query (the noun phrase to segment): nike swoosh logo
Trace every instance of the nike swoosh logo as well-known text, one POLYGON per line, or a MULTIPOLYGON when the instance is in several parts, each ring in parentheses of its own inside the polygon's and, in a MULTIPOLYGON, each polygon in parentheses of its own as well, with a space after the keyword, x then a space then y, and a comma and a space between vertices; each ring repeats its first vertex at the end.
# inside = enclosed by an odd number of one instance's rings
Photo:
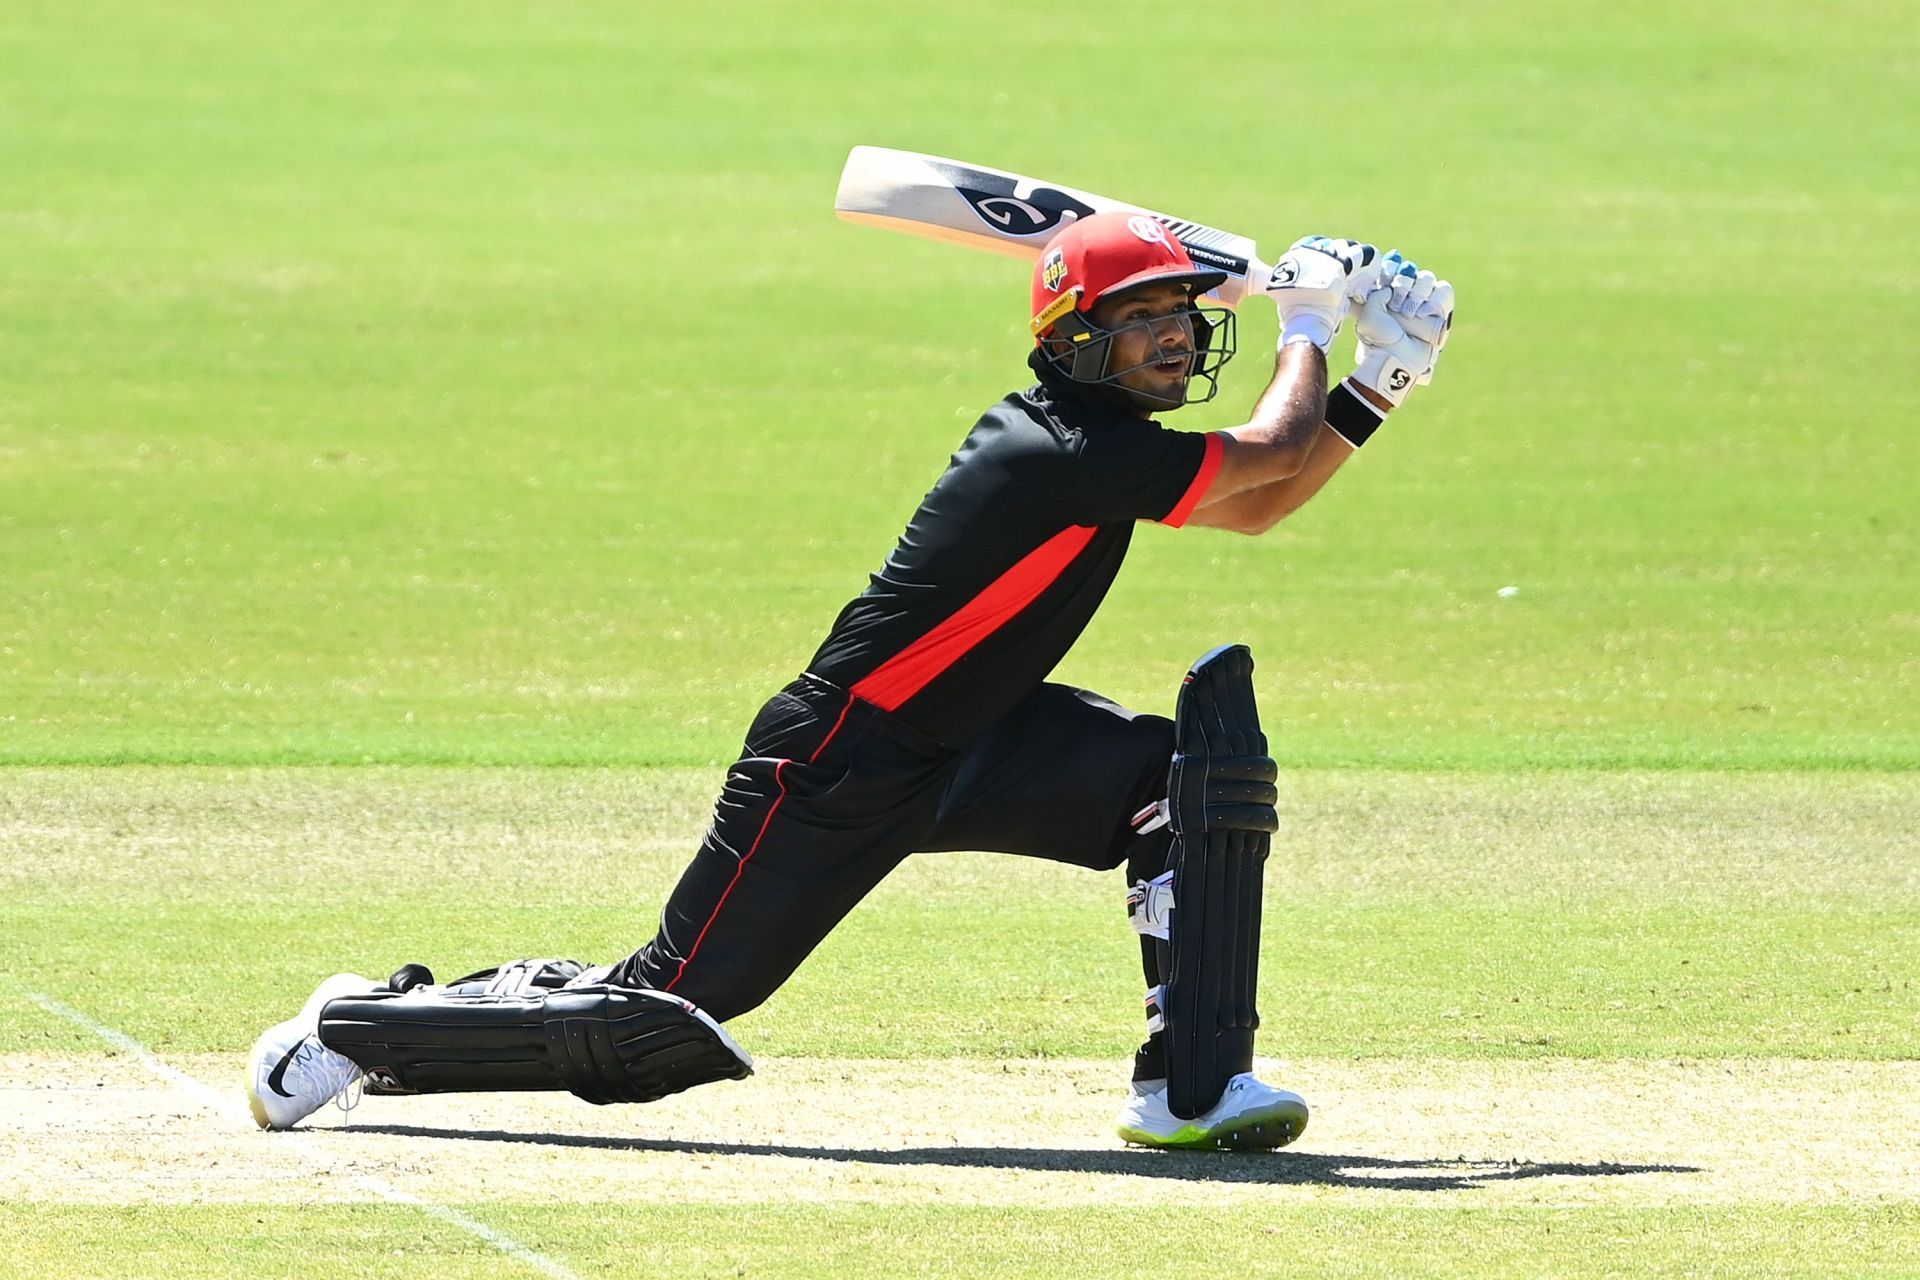
POLYGON ((269 1074, 267 1081, 268 1088, 280 1096, 291 1099, 294 1095, 284 1090, 281 1085, 286 1070, 307 1043, 307 1037, 302 1037, 282 1058, 269 1074))

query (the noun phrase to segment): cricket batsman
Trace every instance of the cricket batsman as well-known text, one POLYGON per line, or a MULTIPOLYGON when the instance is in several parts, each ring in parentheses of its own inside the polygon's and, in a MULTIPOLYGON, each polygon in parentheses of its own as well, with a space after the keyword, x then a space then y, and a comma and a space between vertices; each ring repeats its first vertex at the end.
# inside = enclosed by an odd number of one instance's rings
POLYGON ((751 1060, 721 1026, 769 998, 861 898, 913 852, 1001 851, 1127 874, 1129 919, 1141 938, 1147 1026, 1117 1130, 1124 1141, 1148 1147, 1271 1148, 1290 1144, 1308 1123, 1306 1102, 1252 1074, 1260 863, 1275 825, 1275 769, 1259 733, 1247 650, 1225 645, 1192 668, 1174 719, 1144 714, 1046 679, 1090 621, 1120 569, 1137 521, 1261 534, 1315 495, 1434 369, 1452 322, 1452 288, 1429 271, 1357 241, 1310 237, 1293 244, 1265 284, 1282 320, 1274 372, 1245 425, 1203 434, 1167 429, 1156 416, 1211 399, 1235 345, 1234 313, 1205 301, 1225 275, 1202 268, 1154 217, 1115 211, 1074 220, 1049 243, 1035 267, 1029 312, 1035 385, 1002 398, 974 424, 867 588, 846 605, 802 673, 761 708, 727 777, 703 842, 666 902, 656 936, 610 967, 555 959, 518 960, 441 986, 422 965, 408 965, 383 983, 343 973, 320 985, 299 1015, 263 1033, 250 1055, 248 1100, 260 1126, 285 1130, 333 1099, 376 1093, 565 1089, 595 1103, 652 1101, 699 1084, 751 1074, 751 1060), (1326 351, 1350 314, 1358 335, 1358 366, 1329 392, 1326 351))

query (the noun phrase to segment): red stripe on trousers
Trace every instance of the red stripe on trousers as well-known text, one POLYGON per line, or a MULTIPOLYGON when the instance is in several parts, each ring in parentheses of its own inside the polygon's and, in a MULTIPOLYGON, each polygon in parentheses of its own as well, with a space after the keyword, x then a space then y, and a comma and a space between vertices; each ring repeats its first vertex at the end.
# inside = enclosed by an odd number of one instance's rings
POLYGON ((893 711, 1018 614, 1053 584, 1092 539, 1097 529, 1089 526, 1069 526, 1030 552, 950 616, 853 686, 853 694, 885 710, 893 711))
MULTIPOLYGON (((662 989, 670 992, 683 976, 687 966, 698 952, 703 942, 741 878, 748 863, 757 851, 775 815, 786 796, 783 777, 785 768, 792 760, 782 759, 775 766, 775 777, 777 793, 759 830, 747 851, 738 862, 735 873, 720 897, 687 954, 682 960, 674 976, 662 989)), ((805 763, 811 765, 816 761, 841 728, 855 700, 850 696, 829 732, 805 763)))

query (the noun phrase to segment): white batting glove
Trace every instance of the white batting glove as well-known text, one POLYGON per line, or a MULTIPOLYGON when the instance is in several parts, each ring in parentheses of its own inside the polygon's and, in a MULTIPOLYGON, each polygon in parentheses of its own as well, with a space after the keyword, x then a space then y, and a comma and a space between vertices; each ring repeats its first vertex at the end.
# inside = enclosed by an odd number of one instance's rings
POLYGON ((1428 383, 1449 335, 1454 306, 1452 285, 1402 259, 1396 251, 1386 257, 1390 272, 1386 285, 1371 292, 1356 312, 1357 353, 1358 365, 1350 380, 1378 393, 1397 408, 1414 386, 1428 383))
POLYGON ((1311 235, 1296 242, 1275 266, 1263 291, 1274 300, 1281 316, 1280 347, 1295 341, 1311 341, 1325 353, 1337 333, 1350 303, 1366 296, 1382 279, 1384 259, 1371 244, 1311 235))

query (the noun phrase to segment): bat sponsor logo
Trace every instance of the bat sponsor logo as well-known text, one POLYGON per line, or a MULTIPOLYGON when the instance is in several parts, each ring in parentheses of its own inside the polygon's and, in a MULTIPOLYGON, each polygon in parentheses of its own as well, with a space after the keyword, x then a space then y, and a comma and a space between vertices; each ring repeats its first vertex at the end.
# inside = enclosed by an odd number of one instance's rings
POLYGON ((1181 242, 1188 252, 1191 259, 1199 266, 1220 270, 1232 276, 1244 278, 1249 270, 1246 258, 1217 251, 1196 243, 1182 235, 1181 242))
POLYGON ((1009 191, 985 191, 956 184, 956 189, 978 216, 997 231, 1010 236, 1035 236, 1052 232, 1071 218, 1087 216, 1095 212, 1093 207, 1052 188, 1037 187, 1021 199, 1009 191))
POLYGON ((1058 291, 1067 271, 1063 250, 1056 248, 1048 253, 1043 260, 1040 269, 1040 276, 1044 287, 1050 291, 1058 291))

